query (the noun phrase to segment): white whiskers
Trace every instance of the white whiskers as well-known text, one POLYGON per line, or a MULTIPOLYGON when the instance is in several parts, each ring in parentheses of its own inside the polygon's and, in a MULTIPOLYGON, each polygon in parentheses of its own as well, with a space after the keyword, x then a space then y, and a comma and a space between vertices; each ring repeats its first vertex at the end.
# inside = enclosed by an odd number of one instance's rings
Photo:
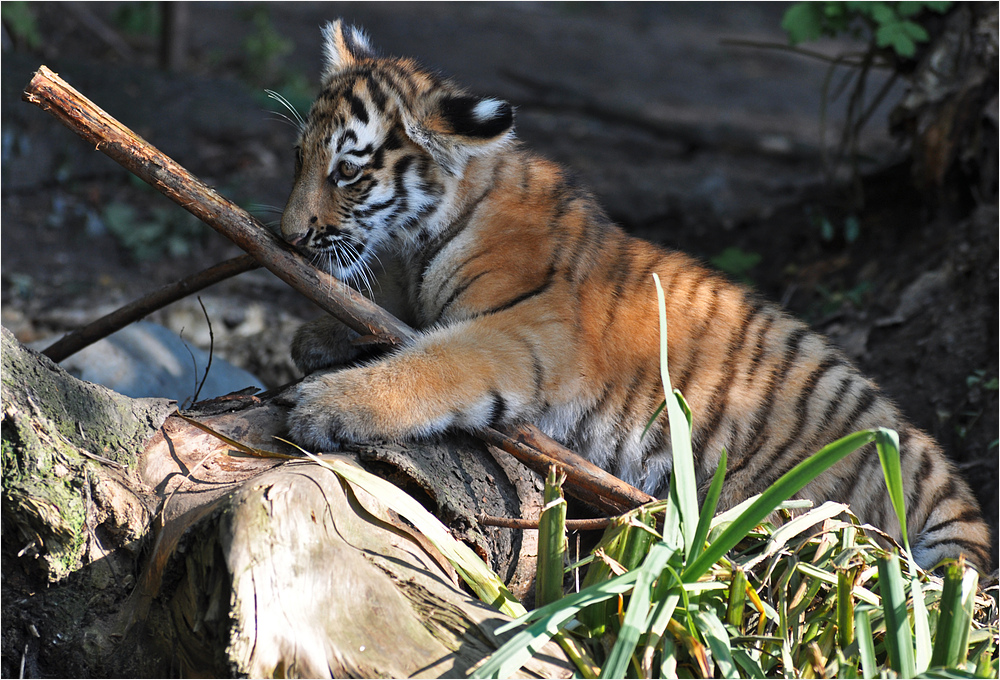
POLYGON ((271 111, 294 127, 301 133, 305 126, 305 120, 293 105, 281 94, 273 90, 265 89, 267 96, 283 105, 290 113, 291 117, 279 111, 271 111))

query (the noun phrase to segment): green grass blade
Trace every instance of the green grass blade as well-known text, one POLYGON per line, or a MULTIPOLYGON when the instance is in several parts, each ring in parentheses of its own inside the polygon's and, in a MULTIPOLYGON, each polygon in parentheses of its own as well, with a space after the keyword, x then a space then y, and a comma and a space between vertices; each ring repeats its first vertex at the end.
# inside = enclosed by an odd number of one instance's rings
POLYGON ((614 597, 632 590, 640 570, 634 570, 566 596, 555 602, 532 611, 526 616, 498 628, 496 632, 501 634, 527 622, 533 622, 516 634, 491 656, 489 660, 472 674, 472 678, 503 678, 512 676, 528 659, 570 619, 585 607, 614 597))
POLYGON ((975 670, 975 676, 978 678, 997 678, 997 673, 994 665, 993 650, 993 641, 990 639, 978 649, 978 655, 969 658, 969 663, 975 661, 976 665, 975 670))
POLYGON ((647 628, 650 632, 658 637, 663 635, 681 597, 682 588, 677 587, 661 599, 657 601, 650 615, 650 619, 647 628))
POLYGON ((648 432, 660 414, 662 413, 666 406, 666 400, 664 399, 657 407, 652 415, 647 422, 640 436, 640 441, 645 438, 648 432))
POLYGON ((977 572, 964 566, 962 562, 953 563, 946 565, 940 604, 940 611, 930 665, 934 667, 943 667, 954 668, 965 663, 967 657, 969 633, 972 625, 971 614, 971 607, 978 578, 977 572))
POLYGON ((836 608, 838 625, 838 643, 843 650, 853 643, 855 636, 854 618, 855 606, 853 591, 853 586, 857 571, 856 567, 853 569, 838 569, 837 574, 837 604, 836 608))
POLYGON ((668 637, 662 640, 660 674, 661 678, 677 678, 677 654, 676 645, 672 639, 668 637))
POLYGON ((667 562, 674 552, 665 542, 658 542, 651 547, 645 561, 637 568, 638 574, 618 637, 602 668, 600 678, 613 678, 624 677, 642 631, 640 627, 646 622, 649 612, 652 583, 660 577, 667 562))
POLYGON ((690 556, 698 523, 697 484, 695 475, 691 439, 691 427, 685 411, 686 404, 672 389, 668 369, 668 359, 667 324, 665 308, 665 296, 657 274, 653 273, 657 296, 660 330, 660 370, 666 404, 670 434, 673 469, 670 486, 671 494, 676 494, 684 537, 685 555, 690 556))
POLYGON ((889 659, 890 667, 902 677, 911 678, 916 675, 913 644, 906 604, 903 578, 900 569, 898 556, 892 555, 877 560, 880 591, 885 619, 886 631, 885 643, 889 659))
POLYGON ((873 607, 861 605, 855 609, 855 630, 863 676, 867 680, 874 678, 879 675, 874 646, 870 617, 873 607))
POLYGON ((693 542, 693 553, 688 556, 689 561, 702 552, 709 532, 721 492, 727 467, 727 450, 722 449, 718 465, 702 506, 693 542))
POLYGON ((565 524, 567 505, 562 493, 562 485, 565 479, 565 474, 558 474, 554 465, 547 476, 544 492, 544 507, 539 518, 538 549, 538 558, 536 576, 536 606, 542 606, 557 600, 563 596, 564 562, 567 547, 566 543, 565 524))
POLYGON ((928 669, 932 655, 932 643, 930 629, 929 618, 922 587, 917 574, 913 573, 910 580, 910 588, 913 605, 914 640, 915 646, 915 668, 917 673, 922 673, 928 669))
POLYGON ((760 663, 756 660, 742 648, 735 648, 731 651, 734 662, 744 671, 744 677, 764 680, 767 677, 761 667, 760 663))
POLYGON ((688 436, 693 428, 693 413, 683 394, 678 389, 673 389, 672 391, 677 400, 688 426, 688 436))
POLYGON ((730 550, 783 502, 796 493, 835 463, 874 439, 875 433, 870 430, 865 430, 844 437, 830 444, 797 465, 780 478, 723 531, 683 572, 682 577, 685 582, 695 581, 730 550))
POLYGON ((928 614, 917 570, 908 539, 906 520, 905 495, 902 478, 898 434, 893 430, 879 428, 876 432, 876 446, 888 492, 899 523, 903 544, 907 554, 910 574, 911 597, 913 604, 913 630, 915 646, 914 664, 916 673, 925 672, 931 663, 932 647, 928 614))
POLYGON ((633 515, 634 521, 628 528, 624 536, 621 553, 617 557, 618 561, 627 569, 631 570, 637 567, 646 559, 653 541, 659 536, 655 533, 656 521, 655 516, 644 508, 640 508, 638 512, 633 515))
POLYGON ((875 434, 875 440, 878 453, 890 499, 898 519, 901 531, 904 546, 908 555, 911 554, 906 526, 905 495, 902 479, 898 435, 895 431, 880 427, 875 434))
POLYGON ((734 564, 728 594, 726 612, 726 622, 735 627, 739 630, 743 630, 743 623, 748 583, 745 571, 739 566, 734 564))
POLYGON ((732 655, 730 638, 722 622, 713 612, 703 609, 692 611, 692 616, 712 653, 716 668, 716 677, 733 678, 738 678, 739 674, 732 655))

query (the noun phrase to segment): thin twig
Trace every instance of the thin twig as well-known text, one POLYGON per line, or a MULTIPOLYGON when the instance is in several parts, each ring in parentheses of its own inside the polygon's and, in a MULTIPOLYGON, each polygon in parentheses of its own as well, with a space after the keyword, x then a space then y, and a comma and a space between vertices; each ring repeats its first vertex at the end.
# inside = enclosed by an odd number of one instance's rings
MULTIPOLYGON (((862 61, 853 62, 849 59, 862 59, 866 53, 845 54, 830 56, 817 51, 783 43, 737 39, 722 39, 719 44, 726 46, 785 51, 801 56, 818 60, 836 65, 840 64, 850 66, 860 66, 862 61)), ((873 68, 891 69, 893 67, 887 60, 871 64, 873 68)))
POLYGON ((191 399, 192 404, 197 403, 199 395, 207 379, 212 363, 214 352, 214 334, 210 318, 200 296, 197 299, 208 325, 210 340, 208 361, 201 381, 198 385, 191 399))
POLYGON ((161 288, 110 313, 79 329, 68 334, 45 349, 42 353, 57 363, 95 342, 169 304, 221 281, 259 267, 259 263, 250 255, 241 255, 161 288))
POLYGON ((816 155, 817 151, 812 145, 796 141, 790 149, 776 148, 761 144, 758 133, 724 124, 707 124, 703 121, 691 122, 660 116, 652 116, 643 109, 615 103, 606 103, 565 85, 541 80, 531 75, 504 69, 500 74, 507 79, 533 92, 534 99, 521 98, 520 106, 548 110, 576 112, 607 123, 631 127, 663 139, 679 143, 689 149, 712 148, 724 148, 733 153, 774 156, 780 158, 808 158, 816 155))
MULTIPOLYGON (((517 518, 498 517, 481 514, 476 518, 478 523, 484 526, 490 526, 526 530, 539 529, 539 520, 533 520, 517 518)), ((565 527, 567 531, 586 531, 606 529, 612 522, 614 518, 595 518, 591 519, 565 519, 565 527)))
POLYGON ((64 6, 77 21, 81 25, 87 29, 97 38, 107 46, 117 53, 120 58, 127 62, 135 60, 135 53, 117 31, 110 27, 94 14, 84 2, 67 2, 64 6))

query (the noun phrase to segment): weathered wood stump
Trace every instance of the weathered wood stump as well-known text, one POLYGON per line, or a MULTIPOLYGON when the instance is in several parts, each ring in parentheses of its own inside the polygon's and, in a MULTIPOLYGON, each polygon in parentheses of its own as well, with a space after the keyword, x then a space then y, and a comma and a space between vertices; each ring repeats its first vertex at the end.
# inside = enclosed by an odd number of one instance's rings
MULTIPOLYGON (((78 381, 41 356, 22 347, 3 330, 3 452, 4 642, 23 654, 25 674, 123 675, 461 676, 499 644, 494 630, 509 619, 472 598, 462 587, 449 564, 424 537, 375 498, 312 461, 249 457, 176 415, 171 401, 129 399, 104 388, 78 381)), ((503 466, 472 438, 462 437, 420 447, 370 446, 345 455, 402 485, 447 522, 451 529, 522 593, 529 581, 519 534, 505 529, 480 529, 475 514, 518 515, 537 500, 533 481, 503 466)), ((290 453, 273 435, 282 433, 285 407, 277 394, 204 403, 192 417, 214 430, 251 447, 290 453)), ((549 676, 568 676, 570 666, 555 646, 525 673, 549 676)))

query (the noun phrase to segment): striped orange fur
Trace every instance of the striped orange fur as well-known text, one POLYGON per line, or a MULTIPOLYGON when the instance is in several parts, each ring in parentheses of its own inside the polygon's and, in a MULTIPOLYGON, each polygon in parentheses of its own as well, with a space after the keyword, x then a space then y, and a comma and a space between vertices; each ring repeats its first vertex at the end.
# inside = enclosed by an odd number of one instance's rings
MULTIPOLYGON (((341 367, 359 358, 351 340, 357 335, 328 317, 302 327, 292 344, 295 361, 310 376, 300 385, 289 422, 292 436, 304 445, 327 450, 344 441, 425 437, 447 430, 527 420, 617 476, 653 494, 664 494, 672 464, 664 417, 641 439, 643 427, 663 397, 659 379, 658 320, 652 274, 657 272, 666 290, 671 380, 691 404, 698 480, 708 482, 725 447, 730 458, 722 504, 725 508, 763 490, 794 465, 828 442, 859 429, 883 426, 899 431, 910 529, 915 556, 924 567, 963 553, 982 568, 992 565, 989 533, 971 492, 933 440, 907 422, 879 389, 823 338, 778 308, 685 256, 631 237, 610 221, 591 195, 574 183, 559 166, 531 154, 513 140, 513 109, 504 101, 474 96, 405 59, 379 57, 360 31, 336 21, 324 29, 327 65, 322 90, 303 124, 297 150, 295 183, 281 222, 283 236, 333 274, 350 281, 421 332, 416 341, 384 357, 341 367)), ((847 501, 859 517, 898 537, 899 528, 885 492, 877 455, 870 446, 843 461, 802 490, 806 499, 847 501)))

